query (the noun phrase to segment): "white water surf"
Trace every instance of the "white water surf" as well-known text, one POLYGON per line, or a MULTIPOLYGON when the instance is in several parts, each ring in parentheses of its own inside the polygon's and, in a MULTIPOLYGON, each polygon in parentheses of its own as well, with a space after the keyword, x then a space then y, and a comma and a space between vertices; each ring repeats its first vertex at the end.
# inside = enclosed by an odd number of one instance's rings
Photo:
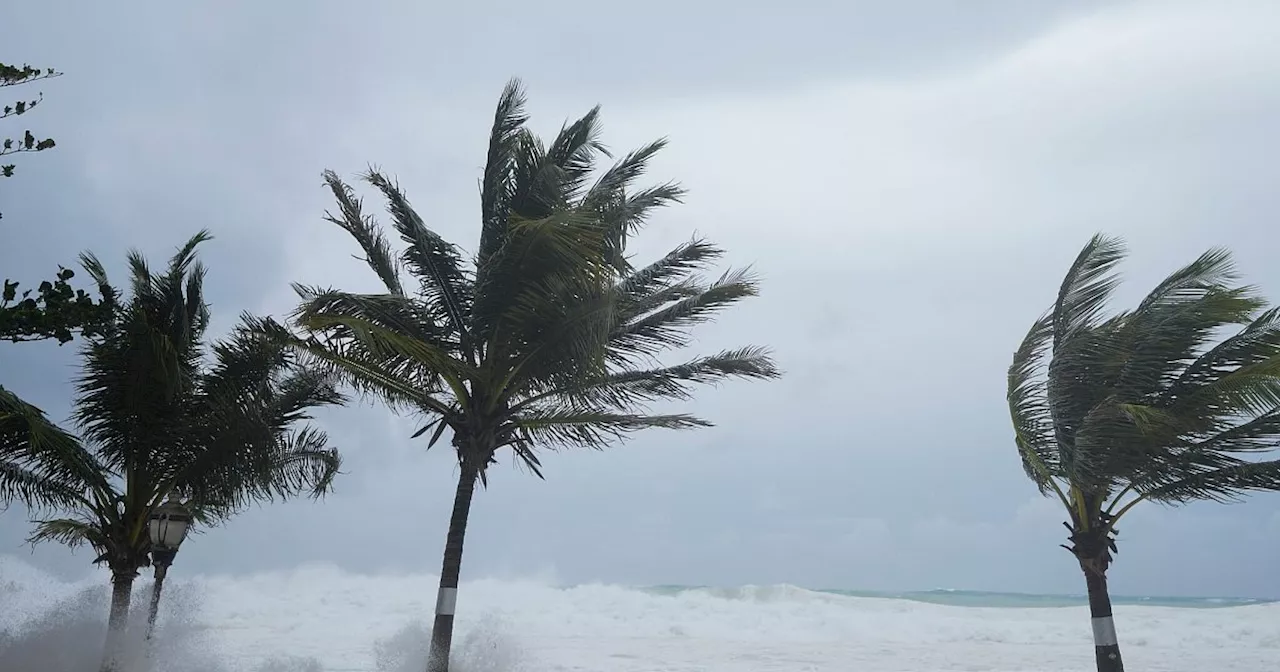
MULTIPOLYGON (((672 595, 607 585, 558 588, 534 582, 481 580, 464 583, 460 590, 454 664, 455 672, 794 672, 815 671, 912 672, 941 671, 1063 672, 1092 669, 1089 614, 1081 607, 1024 609, 941 606, 904 600, 848 597, 783 586, 687 591, 672 595)), ((153 669, 170 672, 420 672, 437 583, 434 575, 358 575, 322 565, 281 572, 236 577, 171 575, 161 613, 153 669)), ((80 672, 93 669, 102 641, 108 591, 105 574, 76 584, 59 581, 18 559, 0 555, 0 670, 7 672, 80 672)), ((1116 609, 1117 627, 1128 667, 1149 672, 1201 670, 1258 672, 1273 669, 1280 658, 1280 604, 1215 609, 1121 606, 1116 609)), ((151 582, 145 575, 135 586, 135 611, 144 606, 151 582)))

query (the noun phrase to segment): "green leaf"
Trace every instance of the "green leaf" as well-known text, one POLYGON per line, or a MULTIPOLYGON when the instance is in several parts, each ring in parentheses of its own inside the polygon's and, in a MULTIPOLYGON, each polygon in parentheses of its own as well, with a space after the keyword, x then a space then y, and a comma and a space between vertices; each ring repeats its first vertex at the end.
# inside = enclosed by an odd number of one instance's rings
POLYGON ((442 419, 438 423, 428 443, 428 449, 434 446, 440 439, 444 431, 448 426, 446 422, 442 419))
POLYGON ((388 292, 397 296, 406 295, 400 280, 400 267, 388 242, 373 218, 362 213, 362 204, 352 188, 341 181, 334 171, 325 171, 324 179, 338 202, 340 216, 335 216, 326 211, 325 219, 339 226, 351 234, 365 252, 364 260, 382 281, 388 292))

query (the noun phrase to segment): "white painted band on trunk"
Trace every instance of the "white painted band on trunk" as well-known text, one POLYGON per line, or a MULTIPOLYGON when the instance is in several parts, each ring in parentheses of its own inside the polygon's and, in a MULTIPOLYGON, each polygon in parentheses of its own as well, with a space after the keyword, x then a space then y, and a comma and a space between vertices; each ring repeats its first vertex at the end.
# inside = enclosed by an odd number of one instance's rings
POLYGON ((1093 639, 1095 646, 1113 646, 1118 644, 1117 636, 1113 619, 1112 617, 1092 618, 1093 639))
POLYGON ((435 613, 438 615, 454 615, 456 610, 457 592, 457 588, 446 588, 442 587, 439 590, 435 613))

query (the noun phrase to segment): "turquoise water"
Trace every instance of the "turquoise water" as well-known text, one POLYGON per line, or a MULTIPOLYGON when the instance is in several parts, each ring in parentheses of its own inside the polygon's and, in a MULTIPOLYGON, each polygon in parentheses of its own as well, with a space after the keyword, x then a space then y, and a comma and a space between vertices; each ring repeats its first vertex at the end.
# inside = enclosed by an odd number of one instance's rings
MULTIPOLYGON (((1086 595, 1048 595, 952 590, 941 590, 893 593, 862 591, 824 590, 823 592, 853 596, 890 598, 957 606, 1022 608, 1033 607, 1070 607, 1087 605, 1086 595)), ((1275 600, 1247 598, 1193 597, 1127 596, 1113 595, 1112 604, 1169 607, 1196 608, 1218 608, 1269 603, 1275 600)))
MULTIPOLYGON (((1085 595, 1049 595, 940 589, 936 590, 896 592, 884 591, 863 591, 832 589, 821 589, 813 592, 868 598, 897 599, 952 606, 998 608, 1051 608, 1085 606, 1087 602, 1085 595)), ((1252 598, 1127 596, 1113 595, 1112 604, 1160 607, 1198 608, 1221 608, 1273 603, 1279 600, 1252 598)), ((685 586, 668 585, 644 588, 646 592, 672 595, 695 590, 706 590, 729 597, 740 590, 726 591, 707 586, 685 586)))

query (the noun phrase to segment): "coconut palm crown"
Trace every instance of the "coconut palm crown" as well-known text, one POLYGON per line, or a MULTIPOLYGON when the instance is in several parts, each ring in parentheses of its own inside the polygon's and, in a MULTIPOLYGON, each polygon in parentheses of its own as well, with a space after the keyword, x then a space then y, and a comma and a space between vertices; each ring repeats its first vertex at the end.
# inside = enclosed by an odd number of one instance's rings
MULTIPOLYGON (((1027 474, 1043 493, 1060 501, 1069 515, 1070 551, 1077 557, 1089 583, 1091 604, 1106 598, 1104 614, 1095 608, 1094 618, 1111 618, 1104 576, 1116 551, 1116 523, 1142 501, 1175 505, 1196 500, 1233 501, 1247 491, 1280 489, 1280 460, 1264 459, 1280 442, 1280 310, 1270 309, 1252 287, 1238 284, 1229 252, 1215 248, 1166 278, 1131 310, 1108 316, 1105 305, 1120 282, 1114 270, 1126 253, 1119 239, 1097 235, 1083 248, 1065 277, 1053 307, 1034 324, 1016 353, 1008 373, 1008 399, 1018 451, 1027 474)), ((1112 640, 1099 653, 1099 669, 1119 670, 1119 651, 1112 640)))

